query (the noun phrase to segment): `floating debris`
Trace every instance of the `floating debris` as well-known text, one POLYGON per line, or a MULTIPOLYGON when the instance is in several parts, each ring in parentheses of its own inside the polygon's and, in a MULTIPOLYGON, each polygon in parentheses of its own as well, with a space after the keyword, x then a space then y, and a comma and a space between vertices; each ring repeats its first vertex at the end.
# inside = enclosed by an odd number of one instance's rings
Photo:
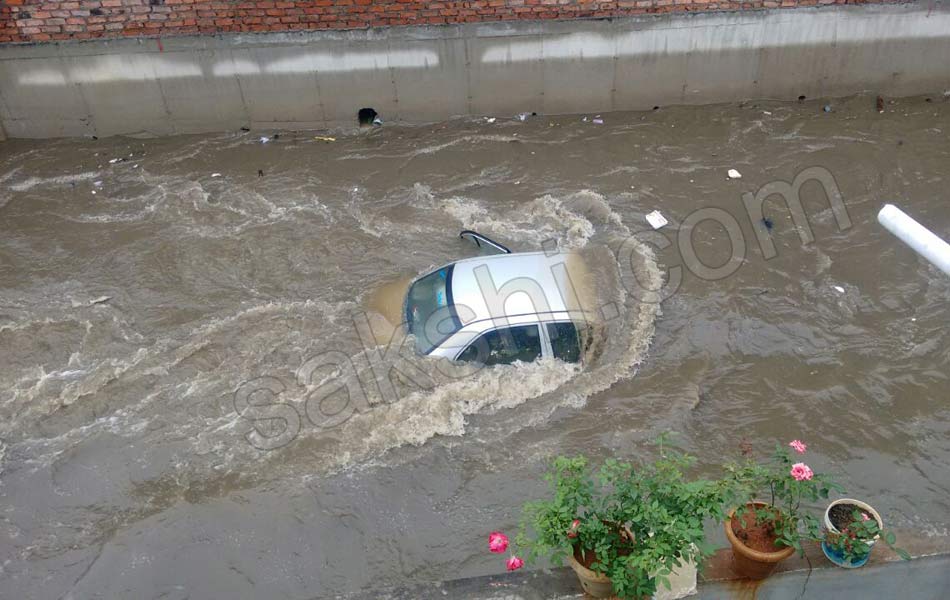
POLYGON ((845 293, 845 289, 843 287, 836 285, 835 284, 834 288, 837 292, 842 294, 845 293))
POLYGON ((496 122, 496 118, 494 117, 488 117, 485 119, 488 124, 492 124, 496 122))
POLYGON ((830 104, 826 104, 823 108, 823 111, 827 113, 831 113, 832 111, 832 107, 830 104))
POLYGON ((876 100, 876 108, 879 114, 880 113, 884 113, 885 107, 885 103, 883 97, 877 95, 876 100))
POLYGON ((113 297, 109 296, 101 296, 96 298, 89 301, 89 304, 92 305, 100 304, 106 302, 108 302, 113 297))
POLYGON ((742 177, 741 173, 738 170, 734 169, 729 169, 727 173, 729 179, 738 179, 742 177))
POLYGON ((271 140, 269 137, 263 136, 259 139, 260 143, 265 144, 269 143, 271 140))
POLYGON ((529 115, 528 113, 521 113, 517 115, 516 114, 516 118, 521 121, 526 121, 529 115))
POLYGON ((604 120, 601 118, 594 118, 592 121, 592 123, 601 125, 604 124, 604 120))
POLYGON ((214 172, 216 173, 212 173, 211 176, 213 178, 221 177, 223 175, 220 173, 214 172))
POLYGON ((645 216, 648 222, 655 230, 659 229, 668 224, 668 220, 657 210, 655 210, 645 216))
POLYGON ((316 136, 315 135, 314 140, 327 142, 328 143, 337 141, 335 137, 325 136, 316 136))

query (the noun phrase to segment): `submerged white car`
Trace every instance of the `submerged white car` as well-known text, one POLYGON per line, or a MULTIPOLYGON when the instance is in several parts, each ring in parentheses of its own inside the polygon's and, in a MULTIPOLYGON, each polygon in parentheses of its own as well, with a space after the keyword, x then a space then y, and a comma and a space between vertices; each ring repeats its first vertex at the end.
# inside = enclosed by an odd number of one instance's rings
POLYGON ((576 287, 587 285, 580 257, 574 254, 541 252, 513 253, 503 246, 475 232, 465 231, 460 234, 504 253, 465 259, 447 264, 414 280, 408 289, 404 313, 408 331, 415 337, 416 348, 420 353, 460 361, 478 362, 487 365, 530 362, 541 357, 551 357, 570 362, 580 362, 590 342, 588 319, 579 299, 584 296, 576 287))

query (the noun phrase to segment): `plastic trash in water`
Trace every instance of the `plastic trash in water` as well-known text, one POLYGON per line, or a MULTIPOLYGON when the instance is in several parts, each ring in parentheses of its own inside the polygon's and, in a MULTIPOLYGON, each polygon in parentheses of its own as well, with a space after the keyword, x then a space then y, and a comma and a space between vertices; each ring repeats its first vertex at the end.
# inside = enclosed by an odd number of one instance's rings
POLYGON ((516 116, 516 118, 521 121, 526 121, 526 120, 529 115, 528 113, 521 113, 516 116))
POLYGON ((96 298, 89 301, 89 304, 92 305, 100 304, 109 301, 112 297, 110 296, 101 296, 96 298))
POLYGON ((837 292, 842 294, 845 293, 845 289, 843 287, 836 285, 832 287, 837 291, 837 292))
POLYGON ((823 108, 824 112, 828 113, 832 112, 832 107, 830 104, 826 104, 823 108))
POLYGON ((269 137, 263 136, 259 140, 261 144, 266 144, 270 142, 271 140, 269 137))
POLYGON ((655 210, 645 216, 648 222, 655 230, 659 229, 668 224, 668 220, 657 210, 655 210))
POLYGON ((492 124, 496 122, 496 118, 494 117, 488 117, 485 119, 488 124, 492 124))
POLYGON ((315 135, 314 140, 321 141, 323 141, 327 143, 335 142, 336 138, 335 137, 327 136, 316 136, 315 135))
POLYGON ((216 173, 212 173, 211 176, 213 178, 221 177, 223 175, 220 173, 214 172, 216 173))
POLYGON ((383 123, 382 119, 378 116, 377 116, 373 119, 372 124, 375 126, 381 126, 383 123))
POLYGON ((601 125, 604 124, 604 120, 601 118, 594 118, 592 121, 592 123, 601 125))
POLYGON ((727 173, 729 179, 738 179, 742 177, 741 173, 738 170, 734 169, 729 169, 727 173))

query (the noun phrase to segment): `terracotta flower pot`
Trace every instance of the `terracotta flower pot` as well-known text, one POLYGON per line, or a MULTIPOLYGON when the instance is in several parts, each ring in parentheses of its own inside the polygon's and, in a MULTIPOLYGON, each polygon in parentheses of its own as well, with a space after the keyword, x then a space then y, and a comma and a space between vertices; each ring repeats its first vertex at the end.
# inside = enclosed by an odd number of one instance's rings
POLYGON ((572 554, 569 558, 570 565, 577 575, 585 592, 595 598, 608 598, 614 595, 612 583, 610 579, 605 575, 598 573, 583 566, 572 554))
MULTIPOLYGON (((789 547, 773 552, 766 552, 755 550, 747 546, 736 536, 732 526, 732 519, 736 509, 732 509, 729 513, 724 525, 726 535, 732 547, 734 560, 733 569, 736 574, 749 579, 764 579, 772 573, 779 562, 791 556, 794 552, 794 548, 789 547)), ((768 507, 768 503, 760 502, 753 502, 746 505, 748 509, 768 507)))

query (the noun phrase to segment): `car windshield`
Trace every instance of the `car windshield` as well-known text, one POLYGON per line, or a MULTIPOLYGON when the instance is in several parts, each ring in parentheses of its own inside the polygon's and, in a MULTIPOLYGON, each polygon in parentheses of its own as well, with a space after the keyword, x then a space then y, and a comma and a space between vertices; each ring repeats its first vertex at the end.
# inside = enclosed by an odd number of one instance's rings
POLYGON ((415 343, 418 351, 426 355, 442 342, 462 327, 453 305, 451 287, 453 264, 433 272, 417 280, 409 289, 406 302, 406 316, 408 331, 415 336, 415 343))

